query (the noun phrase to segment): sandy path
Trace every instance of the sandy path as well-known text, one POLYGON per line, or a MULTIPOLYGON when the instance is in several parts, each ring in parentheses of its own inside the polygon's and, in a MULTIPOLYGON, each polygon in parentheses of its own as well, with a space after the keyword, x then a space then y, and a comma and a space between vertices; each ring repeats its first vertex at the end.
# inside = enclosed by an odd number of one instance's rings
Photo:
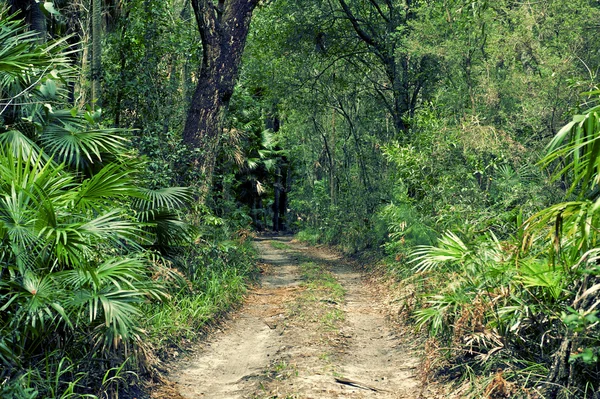
MULTIPOLYGON (((292 247, 310 260, 318 263, 331 272, 346 291, 344 302, 340 307, 345 316, 344 320, 328 343, 334 347, 325 372, 319 372, 319 361, 304 356, 298 366, 302 371, 299 375, 300 380, 304 379, 308 384, 302 384, 296 395, 280 396, 281 397, 314 398, 416 398, 420 397, 420 385, 416 375, 418 360, 410 348, 403 343, 386 320, 385 306, 382 299, 377 296, 366 283, 355 265, 327 249, 317 249, 296 244, 292 247), (336 377, 344 380, 355 381, 361 383, 354 385, 336 383, 336 377)), ((321 351, 329 349, 321 347, 321 351)))
POLYGON ((277 355, 282 343, 281 329, 276 328, 285 311, 282 305, 299 284, 297 269, 292 259, 276 250, 263 239, 257 239, 256 244, 261 255, 261 261, 265 263, 267 272, 261 281, 261 288, 252 291, 244 308, 232 316, 223 329, 205 342, 196 357, 180 365, 180 371, 174 374, 180 393, 184 398, 241 398, 254 389, 255 383, 263 371, 277 355))
POLYGON ((195 357, 179 364, 178 368, 170 373, 180 394, 185 398, 340 398, 420 398, 420 385, 416 376, 417 358, 386 321, 384 303, 363 280, 354 265, 332 252, 322 249, 309 248, 286 237, 265 237, 255 240, 265 270, 261 287, 252 291, 244 307, 233 315, 222 330, 212 335, 197 351, 195 357), (331 301, 302 282, 298 265, 303 262, 311 262, 328 271, 346 291, 342 301, 331 301), (352 380, 360 384, 345 384, 340 381, 352 380), (332 315, 338 318, 326 319, 332 315))

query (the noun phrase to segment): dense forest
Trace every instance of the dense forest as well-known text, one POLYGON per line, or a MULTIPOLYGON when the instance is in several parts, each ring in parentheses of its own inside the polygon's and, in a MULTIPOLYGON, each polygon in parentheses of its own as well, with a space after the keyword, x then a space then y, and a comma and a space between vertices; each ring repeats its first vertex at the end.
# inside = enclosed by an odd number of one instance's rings
POLYGON ((256 231, 290 231, 309 243, 334 245, 348 253, 372 253, 388 276, 404 287, 402 318, 423 339, 430 376, 442 375, 479 393, 499 371, 515 386, 514 397, 597 398, 600 393, 600 109, 597 83, 600 66, 600 3, 590 0, 218 0, 3 0, 0 15, 0 398, 140 397, 144 379, 158 378, 168 348, 185 346, 202 335, 203 327, 240 302, 258 272, 250 239, 256 231))

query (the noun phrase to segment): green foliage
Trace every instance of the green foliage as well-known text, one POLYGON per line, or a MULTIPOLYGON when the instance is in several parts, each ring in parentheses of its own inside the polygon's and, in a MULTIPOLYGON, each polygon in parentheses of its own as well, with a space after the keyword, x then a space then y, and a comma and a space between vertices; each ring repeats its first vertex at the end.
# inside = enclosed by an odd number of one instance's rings
MULTIPOLYGON (((588 395, 598 381, 597 268, 599 119, 595 88, 598 40, 589 31, 589 21, 598 20, 599 8, 594 2, 426 1, 422 2, 337 0, 267 2, 256 10, 240 77, 224 122, 211 197, 188 213, 195 196, 184 188, 170 186, 200 179, 202 172, 191 162, 196 156, 181 145, 181 134, 202 51, 190 4, 184 1, 133 0, 106 7, 101 78, 104 110, 81 110, 88 84, 71 65, 88 59, 71 52, 77 40, 68 36, 46 42, 4 11, 0 11, 0 247, 0 333, 2 397, 78 396, 94 377, 103 390, 123 384, 135 362, 127 356, 149 351, 139 346, 144 329, 161 355, 192 338, 205 323, 240 300, 246 279, 254 273, 247 241, 250 225, 263 230, 275 213, 305 241, 337 245, 349 252, 383 249, 391 272, 415 289, 412 319, 444 345, 447 365, 463 372, 466 383, 491 383, 489 375, 501 368, 505 377, 534 388, 540 383, 549 395, 588 395), (539 168, 534 167, 549 137, 553 137, 539 168), (585 105, 577 104, 581 90, 591 97, 585 105), (573 121, 560 129, 573 113, 573 121)), ((43 3, 50 25, 47 33, 58 37, 68 29, 85 41, 88 25, 79 3, 43 3)), ((484 386, 471 396, 487 392, 484 386)))
POLYGON ((185 259, 179 259, 179 267, 184 273, 179 276, 185 283, 171 285, 172 298, 169 302, 146 304, 142 311, 148 316, 143 323, 155 352, 163 358, 167 358, 173 348, 178 348, 202 336, 206 328, 220 315, 241 302, 246 291, 247 280, 255 277, 254 252, 250 242, 241 237, 237 240, 223 243, 219 234, 212 240, 206 237, 192 248, 185 259))
POLYGON ((266 90, 282 118, 282 141, 292 163, 293 181, 290 203, 299 237, 312 243, 323 242, 338 245, 349 251, 383 247, 391 272, 415 290, 413 320, 440 341, 450 366, 472 377, 471 382, 492 380, 478 377, 503 369, 506 377, 532 388, 541 382, 547 393, 560 386, 580 397, 596 389, 597 376, 594 299, 580 309, 573 305, 577 296, 596 285, 591 252, 597 245, 597 110, 594 106, 561 130, 564 119, 577 108, 578 92, 594 89, 597 38, 584 33, 590 16, 597 16, 599 7, 586 1, 521 3, 456 1, 446 2, 281 2, 258 10, 242 78, 266 90), (558 364, 562 345, 581 345, 571 352, 571 366, 558 364), (554 136, 548 156, 536 167, 548 137, 554 136), (550 167, 559 171, 552 179, 550 167))
POLYGON ((526 385, 545 384, 542 390, 547 396, 562 395, 581 397, 588 391, 598 389, 597 355, 599 346, 597 326, 597 296, 600 289, 598 282, 595 191, 597 172, 595 166, 598 156, 594 144, 600 131, 596 126, 597 118, 593 111, 577 116, 558 133, 549 145, 548 155, 542 160, 543 164, 560 163, 554 178, 572 182, 567 197, 578 192, 580 200, 555 204, 536 213, 520 227, 519 233, 510 239, 500 243, 495 237, 477 237, 471 247, 453 233, 448 233, 439 240, 436 247, 419 247, 413 253, 411 262, 416 273, 428 273, 437 293, 427 293, 424 305, 413 313, 418 328, 427 327, 432 335, 448 343, 453 360, 485 371, 502 363, 507 369, 515 364, 536 363, 547 371, 533 378, 527 371, 517 371, 513 378, 526 385), (450 283, 439 280, 440 276, 449 273, 454 275, 450 283), (541 348, 532 342, 543 342, 541 348))
POLYGON ((114 375, 103 380, 102 387, 96 386, 94 375, 108 365, 108 374, 120 373, 111 367, 116 361, 124 365, 131 353, 136 353, 144 334, 140 324, 142 303, 165 300, 168 296, 161 282, 153 279, 153 274, 162 272, 161 264, 150 262, 147 247, 175 243, 162 237, 174 235, 173 228, 158 221, 158 213, 171 212, 170 221, 186 230, 175 211, 191 199, 187 189, 179 188, 152 191, 140 188, 139 174, 144 164, 131 161, 133 154, 126 152, 127 140, 122 129, 106 129, 99 122, 100 112, 83 112, 66 108, 66 88, 74 71, 67 65, 63 42, 42 44, 24 31, 22 26, 2 11, 1 28, 7 48, 0 63, 5 66, 1 89, 2 94, 17 92, 25 82, 30 85, 25 91, 7 100, 4 123, 0 133, 0 301, 0 354, 3 397, 63 397, 88 396, 90 388, 106 389, 118 383, 114 375), (52 105, 42 106, 36 101, 52 96, 52 105), (29 103, 18 97, 24 94, 37 100, 29 103), (26 58, 30 64, 23 68, 19 62, 26 58), (51 83, 47 76, 53 76, 60 84, 51 83), (23 40, 16 44, 11 40, 14 36, 23 40), (76 363, 69 363, 68 357, 78 359, 76 363))
POLYGON ((192 77, 200 63, 201 51, 197 29, 193 20, 193 12, 190 3, 176 0, 164 1, 153 0, 149 1, 135 0, 121 4, 119 13, 112 21, 113 27, 107 34, 103 49, 103 102, 107 117, 113 120, 117 127, 134 127, 132 143, 147 160, 144 177, 152 189, 196 180, 198 174, 190 166, 191 154, 181 143, 181 136, 189 99, 193 89, 192 77))

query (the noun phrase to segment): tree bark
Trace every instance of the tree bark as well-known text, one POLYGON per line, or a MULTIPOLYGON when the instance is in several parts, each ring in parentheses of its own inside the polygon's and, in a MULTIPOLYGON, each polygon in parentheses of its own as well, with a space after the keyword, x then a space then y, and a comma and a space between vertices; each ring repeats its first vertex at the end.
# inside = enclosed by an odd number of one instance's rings
POLYGON ((276 179, 274 186, 273 216, 272 221, 272 227, 274 232, 279 232, 280 228, 280 216, 281 212, 280 207, 280 197, 282 190, 283 186, 282 184, 281 169, 279 165, 277 165, 275 173, 276 179))
POLYGON ((100 81, 102 73, 101 66, 101 35, 102 23, 101 19, 102 15, 102 0, 92 0, 92 48, 91 72, 92 88, 92 100, 94 108, 100 106, 100 97, 101 85, 100 81))
POLYGON ((222 119, 233 92, 253 10, 254 10, 259 0, 220 0, 216 3, 210 0, 191 0, 200 33, 203 55, 199 79, 191 101, 183 133, 183 141, 192 151, 192 165, 201 175, 200 181, 195 183, 199 186, 199 199, 202 203, 210 190, 222 129, 222 119))
POLYGON ((41 4, 40 4, 34 0, 10 0, 8 3, 11 13, 15 13, 19 12, 21 16, 25 21, 31 30, 38 32, 40 41, 45 41, 47 32, 47 23, 46 18, 41 9, 40 10, 41 4))

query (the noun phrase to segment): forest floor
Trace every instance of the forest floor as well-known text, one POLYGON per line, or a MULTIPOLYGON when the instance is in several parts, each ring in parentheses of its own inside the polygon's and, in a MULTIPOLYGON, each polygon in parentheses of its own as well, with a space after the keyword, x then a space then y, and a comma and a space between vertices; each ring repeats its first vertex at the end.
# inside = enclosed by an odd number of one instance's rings
POLYGON ((358 263, 342 256, 327 248, 308 247, 288 236, 264 236, 255 239, 261 262, 262 276, 260 285, 250 291, 243 306, 231 314, 229 318, 188 356, 171 365, 168 377, 171 382, 154 391, 152 397, 157 399, 170 398, 254 398, 423 398, 436 399, 444 396, 441 388, 435 385, 424 386, 419 376, 420 363, 418 339, 389 318, 391 307, 384 287, 363 274, 358 263))

